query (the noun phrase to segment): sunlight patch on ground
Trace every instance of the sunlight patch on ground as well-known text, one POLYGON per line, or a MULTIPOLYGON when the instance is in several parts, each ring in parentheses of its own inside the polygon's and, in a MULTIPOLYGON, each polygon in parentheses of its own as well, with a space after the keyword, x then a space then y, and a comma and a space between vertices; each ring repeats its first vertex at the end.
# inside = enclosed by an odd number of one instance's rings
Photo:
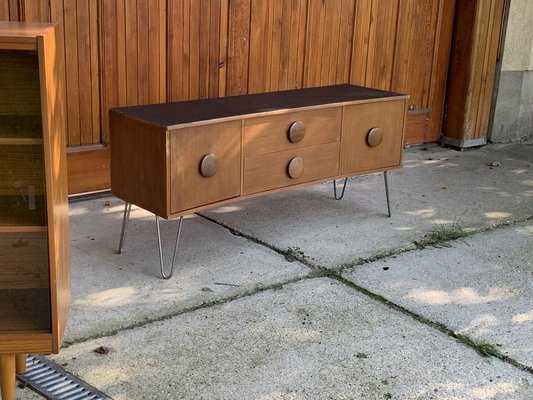
POLYGON ((210 212, 218 214, 222 214, 226 213, 242 211, 243 209, 242 207, 236 206, 222 206, 210 211, 210 212))
POLYGON ((533 310, 531 310, 531 311, 513 316, 512 321, 513 323, 518 324, 527 323, 525 322, 533 321, 533 310))
POLYGON ((395 227, 394 230, 401 231, 411 231, 415 228, 411 227, 395 227))
POLYGON ((525 169, 515 169, 517 170, 512 170, 511 173, 516 174, 526 174, 528 171, 525 169))
POLYGON ((498 196, 507 197, 513 197, 514 195, 508 192, 502 191, 496 192, 496 194, 500 195, 498 196))
POLYGON ((440 290, 415 289, 410 291, 406 296, 408 298, 415 301, 432 305, 440 305, 453 304, 470 305, 487 303, 497 301, 503 301, 512 298, 514 294, 503 288, 490 288, 487 295, 481 295, 474 288, 464 287, 449 292, 440 290))
POLYGON ((90 306, 106 307, 108 308, 117 306, 122 305, 135 299, 137 291, 134 287, 118 287, 120 288, 115 288, 94 293, 84 298, 77 300, 76 303, 78 304, 90 306))
POLYGON ((87 207, 69 207, 69 217, 80 216, 84 215, 90 212, 91 210, 87 207))
POLYGON ((493 399, 507 393, 507 394, 516 392, 519 389, 515 383, 509 382, 500 382, 494 383, 494 382, 489 384, 482 387, 476 388, 470 390, 470 398, 481 399, 493 399))
POLYGON ((485 217, 491 219, 495 219, 508 218, 512 216, 512 214, 507 212, 500 212, 494 211, 492 212, 488 212, 484 213, 485 217))
POLYGON ((533 225, 529 226, 523 227, 517 229, 518 232, 521 233, 529 234, 533 234, 533 225))
POLYGON ((533 180, 523 180, 525 181, 521 181, 520 184, 522 185, 529 186, 533 186, 533 180))
POLYGON ((452 224, 457 221, 455 221, 442 219, 435 219, 433 222, 436 224, 452 224))
POLYGON ((498 319, 494 315, 488 314, 482 314, 475 317, 468 325, 463 328, 461 328, 461 332, 466 332, 464 333, 473 332, 478 336, 487 334, 493 331, 495 327, 499 325, 498 319))
POLYGON ((423 209, 411 211, 405 211, 405 212, 407 215, 424 217, 424 218, 428 218, 432 217, 436 215, 436 210, 433 208, 426 208, 428 209, 423 209))

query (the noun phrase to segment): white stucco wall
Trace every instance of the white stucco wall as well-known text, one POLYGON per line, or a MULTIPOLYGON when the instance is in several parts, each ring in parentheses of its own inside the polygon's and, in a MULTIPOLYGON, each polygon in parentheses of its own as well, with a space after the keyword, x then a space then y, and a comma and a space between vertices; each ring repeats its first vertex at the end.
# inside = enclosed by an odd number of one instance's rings
POLYGON ((493 142, 523 141, 533 141, 533 0, 511 0, 505 35, 504 47, 498 84, 495 88, 495 104, 489 137, 493 142))
POLYGON ((502 62, 502 71, 520 71, 533 70, 533 0, 511 0, 505 41, 504 52, 502 62))

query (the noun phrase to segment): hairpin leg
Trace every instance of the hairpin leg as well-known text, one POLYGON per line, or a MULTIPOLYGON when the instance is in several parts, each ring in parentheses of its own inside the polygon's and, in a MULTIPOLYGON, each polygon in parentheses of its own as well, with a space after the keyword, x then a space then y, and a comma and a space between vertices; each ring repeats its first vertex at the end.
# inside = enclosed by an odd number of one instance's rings
POLYGON ((342 191, 340 195, 341 196, 337 196, 337 184, 335 179, 333 180, 334 196, 336 200, 340 200, 343 198, 345 191, 348 178, 345 178, 344 181, 342 191))
POLYGON ((159 219, 157 215, 155 216, 156 222, 157 236, 158 240, 159 252, 160 259, 161 277, 164 279, 169 279, 173 275, 173 271, 177 253, 181 230, 183 217, 179 218, 178 228, 173 255, 171 262, 170 269, 168 275, 165 272, 164 265, 162 248, 161 241, 161 237, 159 219))
POLYGON ((391 217, 391 212, 390 203, 389 192, 387 175, 387 171, 384 171, 384 178, 386 197, 387 203, 388 217, 391 217))
POLYGON ((121 254, 124 245, 126 230, 130 215, 131 209, 131 203, 125 202, 125 206, 124 210, 122 226, 120 240, 118 250, 118 254, 121 254))

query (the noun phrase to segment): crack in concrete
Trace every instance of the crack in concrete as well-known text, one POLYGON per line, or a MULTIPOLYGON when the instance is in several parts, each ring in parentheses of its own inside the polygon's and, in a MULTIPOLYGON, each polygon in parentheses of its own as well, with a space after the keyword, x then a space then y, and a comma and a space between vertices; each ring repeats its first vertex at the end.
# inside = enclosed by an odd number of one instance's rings
MULTIPOLYGON (((366 296, 408 316, 419 322, 431 327, 455 339, 455 332, 442 323, 434 321, 414 312, 360 286, 342 277, 340 273, 345 269, 352 267, 366 264, 411 251, 421 251, 426 247, 434 247, 440 244, 464 240, 465 238, 482 233, 505 228, 529 221, 533 219, 533 215, 524 218, 499 222, 495 224, 481 227, 468 231, 465 236, 455 239, 445 239, 441 241, 435 242, 430 246, 421 247, 413 242, 412 244, 401 248, 380 252, 375 255, 365 258, 359 258, 350 262, 340 264, 331 269, 315 264, 311 263, 305 255, 301 256, 296 252, 289 250, 285 251, 260 239, 247 234, 222 222, 201 213, 196 213, 200 216, 214 223, 227 229, 233 234, 244 238, 258 244, 266 247, 288 258, 299 262, 311 268, 311 273, 291 283, 309 279, 324 278, 329 278, 337 281, 353 289, 366 296)), ((519 369, 533 374, 533 367, 527 366, 508 356, 496 351, 493 356, 519 369)), ((464 344, 476 350, 476 346, 471 344, 463 343, 464 344)))

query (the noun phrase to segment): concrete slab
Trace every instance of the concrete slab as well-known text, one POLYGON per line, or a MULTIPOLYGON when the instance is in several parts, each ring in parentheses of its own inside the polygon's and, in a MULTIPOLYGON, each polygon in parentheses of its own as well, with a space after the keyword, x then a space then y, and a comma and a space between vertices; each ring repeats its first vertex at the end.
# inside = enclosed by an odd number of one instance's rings
POLYGON ((441 332, 371 299, 336 281, 323 278, 306 280, 213 307, 197 310, 168 320, 121 332, 114 336, 93 340, 66 348, 54 359, 72 372, 116 399, 402 399, 504 399, 524 400, 533 398, 533 376, 498 360, 488 362, 477 355, 474 351, 441 332), (108 354, 98 354, 92 351, 101 345, 108 349, 108 354))
POLYGON ((393 217, 387 219, 383 179, 381 174, 351 178, 342 201, 334 201, 331 183, 319 185, 237 203, 206 212, 209 217, 283 250, 294 249, 301 251, 314 263, 331 268, 392 249, 410 247, 413 241, 420 238, 438 223, 452 223, 460 219, 462 226, 473 228, 487 227, 509 220, 520 220, 533 215, 533 145, 512 144, 508 145, 490 145, 474 151, 460 152, 439 147, 406 150, 403 169, 391 172, 389 178, 393 217))
POLYGON ((533 367, 533 221, 517 225, 477 234, 462 241, 453 242, 452 248, 430 248, 403 254, 348 270, 342 275, 356 284, 384 297, 392 302, 434 321, 442 323, 451 329, 465 334, 479 342, 500 344, 499 351, 527 366, 533 367))
MULTIPOLYGON (((67 326, 65 339, 67 343, 101 335, 111 334, 115 330, 175 314, 192 307, 248 293, 260 287, 286 282, 307 274, 310 269, 297 262, 289 263, 280 255, 264 247, 232 234, 218 225, 197 216, 192 216, 184 220, 175 276, 168 280, 159 279, 159 260, 154 218, 152 214, 134 207, 127 233, 125 249, 122 254, 117 254, 117 250, 121 226, 123 202, 115 198, 105 198, 70 204, 72 289, 73 303, 67 326)), ((162 221, 163 250, 169 262, 172 252, 177 228, 176 221, 162 221)))

